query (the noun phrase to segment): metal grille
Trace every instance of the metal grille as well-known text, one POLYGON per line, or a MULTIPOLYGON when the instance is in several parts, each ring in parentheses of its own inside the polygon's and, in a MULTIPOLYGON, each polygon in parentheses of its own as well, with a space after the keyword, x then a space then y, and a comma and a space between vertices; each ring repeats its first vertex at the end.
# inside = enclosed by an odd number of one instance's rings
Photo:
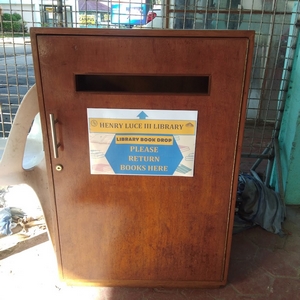
POLYGON ((255 169, 259 166, 261 172, 268 173, 267 161, 271 162, 274 154, 273 147, 274 140, 277 136, 280 125, 294 52, 299 22, 300 1, 274 0, 159 0, 154 2, 147 0, 108 0, 104 1, 92 0, 1 0, 0 71, 0 137, 7 137, 19 105, 28 89, 34 84, 34 79, 30 40, 28 32, 31 27, 122 28, 135 28, 139 30, 155 28, 186 29, 207 29, 256 30, 256 36, 252 75, 248 101, 246 126, 244 138, 241 171, 247 171, 251 165, 255 169))

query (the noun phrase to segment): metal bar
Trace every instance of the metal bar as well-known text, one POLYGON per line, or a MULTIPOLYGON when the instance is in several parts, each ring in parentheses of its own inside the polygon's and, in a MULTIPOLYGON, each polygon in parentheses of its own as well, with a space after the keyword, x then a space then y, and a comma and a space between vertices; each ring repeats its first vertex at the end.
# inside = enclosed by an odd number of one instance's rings
MULTIPOLYGON (((269 34, 269 39, 267 43, 266 58, 264 61, 263 71, 262 78, 263 79, 261 89, 261 95, 259 111, 259 118, 261 118, 262 107, 265 96, 268 80, 267 75, 268 77, 267 66, 269 65, 272 58, 271 57, 272 45, 274 36, 273 36, 275 24, 275 18, 276 6, 277 0, 273 0, 272 7, 272 11, 270 23, 269 34)), ((275 68, 271 69, 271 74, 274 69, 275 68)))
POLYGON ((259 154, 247 153, 243 153, 242 152, 241 157, 246 158, 255 158, 270 159, 271 155, 270 157, 270 154, 261 154, 257 153, 259 154))
POLYGON ((282 168, 281 164, 280 155, 279 144, 278 139, 274 139, 274 148, 275 152, 276 168, 277 173, 278 187, 279 193, 281 200, 283 203, 284 206, 285 204, 284 195, 284 191, 282 175, 282 168))
POLYGON ((2 133, 2 137, 4 138, 5 137, 4 122, 4 118, 2 108, 2 104, 0 101, 0 113, 1 119, 2 131, 1 129, 2 133))
POLYGON ((249 10, 241 9, 243 10, 236 9, 238 10, 217 9, 211 9, 207 10, 203 9, 191 10, 185 10, 181 9, 181 10, 174 9, 170 9, 167 11, 174 13, 196 13, 194 12, 201 14, 229 14, 227 13, 234 14, 255 14, 274 15, 292 15, 292 13, 290 12, 278 12, 274 11, 258 10, 249 10))
POLYGON ((251 170, 255 170, 257 168, 264 158, 263 156, 268 154, 271 149, 272 149, 271 146, 271 142, 270 142, 267 147, 266 147, 262 153, 262 156, 258 158, 256 162, 255 162, 251 168, 251 170))
POLYGON ((57 137, 55 127, 55 123, 57 123, 57 120, 54 119, 54 115, 53 114, 49 114, 50 120, 51 134, 52 138, 52 142, 53 152, 54 158, 58 158, 58 149, 60 145, 61 144, 57 143, 57 137))
POLYGON ((270 183, 272 171, 274 163, 274 149, 272 149, 272 154, 271 152, 272 159, 269 159, 267 164, 266 171, 265 181, 264 182, 267 187, 270 187, 270 183))

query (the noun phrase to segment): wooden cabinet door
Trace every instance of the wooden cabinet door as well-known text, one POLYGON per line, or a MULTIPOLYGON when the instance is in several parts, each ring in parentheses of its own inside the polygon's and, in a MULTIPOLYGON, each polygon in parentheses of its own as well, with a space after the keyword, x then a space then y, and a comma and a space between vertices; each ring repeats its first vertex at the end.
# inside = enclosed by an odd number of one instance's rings
POLYGON ((236 189, 253 43, 253 32, 237 31, 176 31, 49 29, 33 28, 31 33, 35 68, 43 129, 45 136, 45 150, 57 223, 56 233, 57 253, 61 278, 69 283, 90 284, 110 286, 170 286, 187 287, 220 286, 226 283, 230 251, 236 189), (107 174, 91 174, 87 109, 102 109, 117 109, 125 114, 129 109, 163 111, 197 111, 193 176, 163 176, 107 174), (109 89, 98 82, 82 83, 90 75, 96 76, 96 81, 103 76, 122 76, 132 82, 141 77, 142 83, 124 90, 109 89), (197 84, 190 89, 184 78, 204 78, 203 87, 197 90, 197 84), (141 87, 151 75, 150 83, 154 85, 156 78, 162 77, 167 83, 158 89, 159 82, 153 88, 141 87), (56 134, 56 142, 60 144, 55 155, 51 130, 50 114, 56 120, 53 129, 56 134), (176 82, 167 88, 169 80, 176 82))

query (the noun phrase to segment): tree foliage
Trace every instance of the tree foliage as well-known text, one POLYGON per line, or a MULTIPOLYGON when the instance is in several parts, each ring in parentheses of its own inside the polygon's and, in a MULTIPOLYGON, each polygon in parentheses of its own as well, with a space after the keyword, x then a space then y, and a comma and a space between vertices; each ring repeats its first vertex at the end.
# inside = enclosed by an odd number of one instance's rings
POLYGON ((4 13, 2 16, 2 21, 3 31, 6 32, 27 32, 26 22, 23 21, 21 15, 17 13, 10 14, 8 13, 4 13))

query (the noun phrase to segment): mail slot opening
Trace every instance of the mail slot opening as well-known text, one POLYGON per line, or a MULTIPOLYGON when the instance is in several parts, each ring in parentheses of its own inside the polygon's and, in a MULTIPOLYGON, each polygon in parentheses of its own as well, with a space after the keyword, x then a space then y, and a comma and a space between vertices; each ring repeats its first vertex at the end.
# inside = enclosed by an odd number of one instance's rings
POLYGON ((87 92, 132 93, 138 93, 167 94, 171 93, 182 94, 200 94, 208 95, 209 91, 210 76, 172 76, 126 75, 114 75, 76 74, 75 76, 76 84, 76 91, 87 92))

